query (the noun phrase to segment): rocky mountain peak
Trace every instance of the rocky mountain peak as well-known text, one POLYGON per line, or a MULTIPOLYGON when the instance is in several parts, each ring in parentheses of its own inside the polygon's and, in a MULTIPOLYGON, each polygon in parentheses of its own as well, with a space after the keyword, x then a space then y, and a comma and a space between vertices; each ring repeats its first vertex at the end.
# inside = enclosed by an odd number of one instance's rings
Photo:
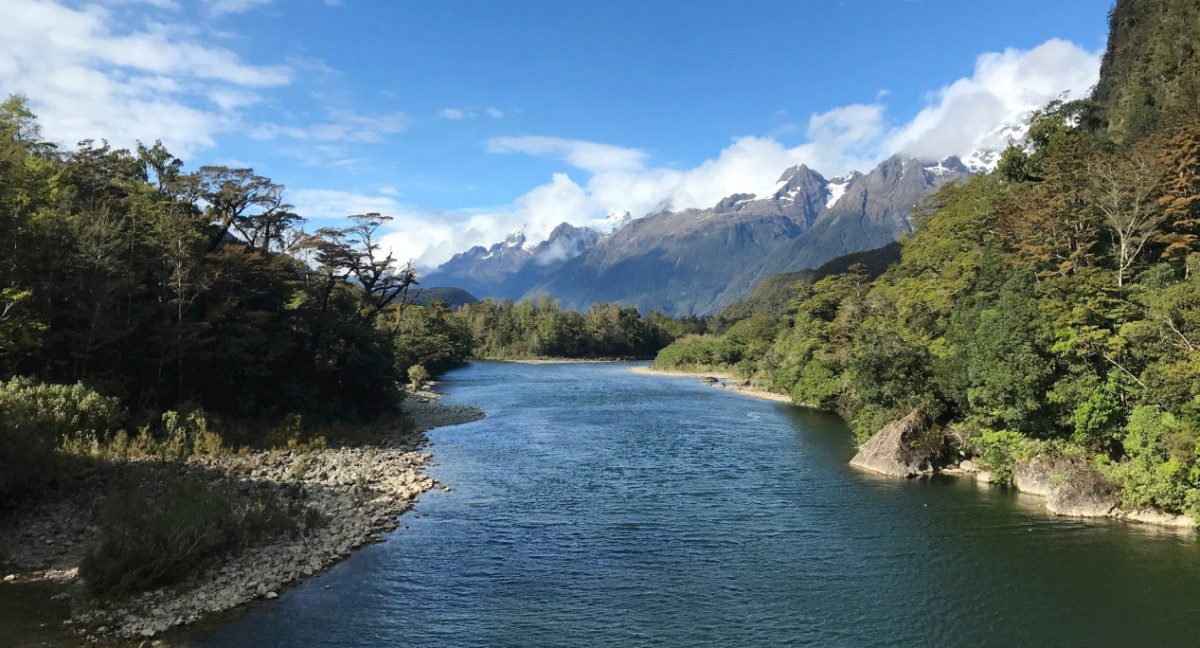
POLYGON ((634 219, 630 211, 626 211, 622 212, 617 210, 613 210, 601 221, 603 224, 603 233, 609 234, 614 233, 628 224, 634 219))
POLYGON ((502 241, 502 246, 506 248, 517 247, 523 246, 526 242, 526 235, 522 229, 515 229, 502 241))
POLYGON ((735 193, 721 200, 712 210, 716 212, 724 212, 733 211, 737 208, 751 201, 755 200, 756 195, 752 193, 735 193))

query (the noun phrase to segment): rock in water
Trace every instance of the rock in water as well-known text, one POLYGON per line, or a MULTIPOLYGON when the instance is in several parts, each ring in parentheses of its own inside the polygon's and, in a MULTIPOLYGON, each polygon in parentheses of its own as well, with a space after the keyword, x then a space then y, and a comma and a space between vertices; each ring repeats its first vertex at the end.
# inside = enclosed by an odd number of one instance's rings
POLYGON ((1071 475, 1062 483, 1051 489, 1047 497, 1047 509, 1058 515, 1072 517, 1104 517, 1113 515, 1118 509, 1119 501, 1115 486, 1094 470, 1079 470, 1071 475))
POLYGON ((900 477, 912 477, 933 472, 942 449, 940 443, 933 443, 930 436, 931 423, 921 410, 914 410, 904 418, 886 426, 861 447, 855 457, 850 461, 851 465, 882 474, 900 477))

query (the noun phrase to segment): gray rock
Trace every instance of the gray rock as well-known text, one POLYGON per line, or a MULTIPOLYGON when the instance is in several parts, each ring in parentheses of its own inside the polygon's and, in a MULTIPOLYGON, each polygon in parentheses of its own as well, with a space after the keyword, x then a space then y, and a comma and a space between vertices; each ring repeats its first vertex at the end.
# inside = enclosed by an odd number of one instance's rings
POLYGON ((1096 471, 1088 469, 1081 469, 1071 474, 1060 484, 1052 488, 1047 498, 1047 508, 1054 514, 1071 517, 1108 517, 1118 510, 1119 501, 1115 487, 1096 471))
POLYGON ((1013 468, 1013 484, 1020 491, 1045 497, 1049 497, 1055 487, 1065 482, 1068 477, 1077 471, 1074 461, 1061 457, 1034 457, 1027 460, 1018 461, 1013 468))
POLYGON ((934 472, 941 451, 940 447, 930 448, 923 441, 932 424, 921 410, 915 410, 906 417, 890 424, 874 435, 859 451, 850 463, 854 466, 890 476, 911 477, 934 472))

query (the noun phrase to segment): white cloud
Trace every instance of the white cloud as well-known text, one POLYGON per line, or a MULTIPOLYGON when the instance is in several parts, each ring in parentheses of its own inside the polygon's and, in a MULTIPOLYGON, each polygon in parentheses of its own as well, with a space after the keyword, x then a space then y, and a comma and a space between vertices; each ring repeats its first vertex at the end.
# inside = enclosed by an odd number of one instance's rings
POLYGON ((461 229, 458 222, 468 217, 461 214, 449 214, 402 205, 396 201, 387 187, 375 195, 347 191, 316 189, 288 190, 286 197, 296 208, 296 212, 310 220, 309 229, 314 230, 324 226, 341 227, 346 225, 345 217, 375 212, 393 219, 380 229, 384 233, 380 240, 385 249, 393 254, 399 263, 417 259, 431 250, 438 249, 447 258, 455 252, 452 248, 458 242, 457 235, 461 229))
POLYGON ((380 195, 376 196, 346 191, 318 189, 288 189, 286 196, 288 201, 296 207, 296 212, 307 219, 340 219, 353 215, 369 213, 379 213, 385 215, 395 215, 401 211, 401 206, 390 196, 380 195))
POLYGON ((954 154, 961 155, 980 148, 999 148, 1008 143, 999 139, 995 128, 1019 115, 1041 107, 1065 92, 1070 99, 1084 97, 1098 80, 1099 54, 1087 51, 1067 41, 1053 39, 1029 51, 1009 49, 1001 53, 986 53, 977 59, 973 76, 956 81, 932 94, 929 105, 910 122, 896 129, 889 137, 885 145, 888 150, 905 152, 920 157, 939 158, 954 154))
POLYGON ((929 159, 966 154, 980 147, 1003 147, 996 134, 997 127, 1058 97, 1064 90, 1076 97, 1084 95, 1098 77, 1099 55, 1058 39, 1028 51, 1011 50, 979 56, 972 77, 961 79, 930 94, 924 109, 906 124, 891 125, 886 108, 887 90, 875 94, 871 103, 842 106, 809 117, 805 131, 807 142, 790 148, 770 137, 740 136, 716 156, 687 171, 648 165, 649 156, 644 150, 593 142, 542 136, 502 137, 486 141, 487 150, 494 153, 518 153, 558 159, 591 175, 581 184, 564 173, 554 174, 550 182, 525 193, 508 206, 466 215, 440 215, 455 225, 440 229, 427 246, 417 243, 419 237, 397 232, 392 240, 404 240, 411 256, 430 268, 473 245, 490 245, 520 226, 532 240, 543 238, 561 222, 598 225, 607 214, 629 211, 636 217, 664 207, 679 209, 709 207, 731 193, 767 193, 785 169, 803 163, 831 177, 854 169, 867 170, 891 154, 906 153, 929 159))
POLYGON ((348 111, 331 111, 327 122, 300 126, 286 126, 269 123, 261 124, 253 128, 249 133, 252 138, 264 140, 282 137, 323 142, 356 142, 371 143, 381 141, 385 136, 402 132, 407 128, 408 118, 402 113, 379 115, 361 115, 348 111))
POLYGON ((524 136, 520 137, 499 137, 488 140, 487 145, 488 151, 494 153, 523 153, 536 156, 561 158, 572 166, 593 172, 621 169, 632 170, 641 169, 648 155, 640 150, 593 142, 542 136, 524 136))
POLYGON ((227 14, 237 14, 244 13, 256 7, 269 4, 274 0, 203 0, 206 7, 209 12, 216 15, 227 14))
MULTIPOLYGON (((471 120, 479 117, 480 113, 475 108, 444 108, 436 114, 440 118, 455 121, 471 120)), ((498 119, 504 117, 505 113, 493 107, 489 107, 481 111, 487 116, 498 119)))
POLYGON ((162 9, 178 10, 181 6, 174 0, 101 0, 99 4, 112 5, 147 4, 162 9))
POLYGON ((439 116, 445 119, 456 121, 461 121, 474 116, 473 114, 469 114, 464 110, 452 108, 446 108, 439 112, 439 116))
MULTIPOLYGON (((239 119, 235 109, 257 101, 257 90, 290 83, 293 71, 283 66, 258 66, 244 62, 233 51, 202 41, 188 28, 152 23, 139 28, 124 25, 98 4, 76 9, 48 0, 5 0, 4 18, 0 23, 0 94, 22 93, 28 97, 47 137, 69 145, 83 139, 107 139, 116 146, 131 146, 138 140, 150 142, 160 138, 176 154, 186 157, 190 152, 213 145, 215 133, 233 128, 239 119), (204 108, 204 98, 214 107, 204 108)), ((141 0, 147 4, 170 9, 174 3, 157 0, 141 0)))

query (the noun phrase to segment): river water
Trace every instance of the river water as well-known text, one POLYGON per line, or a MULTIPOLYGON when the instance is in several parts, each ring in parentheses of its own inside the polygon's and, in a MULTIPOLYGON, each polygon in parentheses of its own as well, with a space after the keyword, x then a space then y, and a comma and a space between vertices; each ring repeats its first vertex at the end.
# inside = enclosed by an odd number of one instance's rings
POLYGON ((281 595, 179 639, 185 647, 429 647, 714 646, 1188 646, 1200 644, 1200 538, 1126 523, 1070 521, 1049 516, 1038 499, 951 478, 904 481, 877 477, 851 468, 852 436, 843 421, 829 414, 748 398, 688 379, 631 374, 627 364, 474 364, 445 376, 446 402, 480 405, 489 415, 484 421, 432 431, 435 477, 454 490, 427 493, 386 542, 363 549, 333 569, 281 595))

